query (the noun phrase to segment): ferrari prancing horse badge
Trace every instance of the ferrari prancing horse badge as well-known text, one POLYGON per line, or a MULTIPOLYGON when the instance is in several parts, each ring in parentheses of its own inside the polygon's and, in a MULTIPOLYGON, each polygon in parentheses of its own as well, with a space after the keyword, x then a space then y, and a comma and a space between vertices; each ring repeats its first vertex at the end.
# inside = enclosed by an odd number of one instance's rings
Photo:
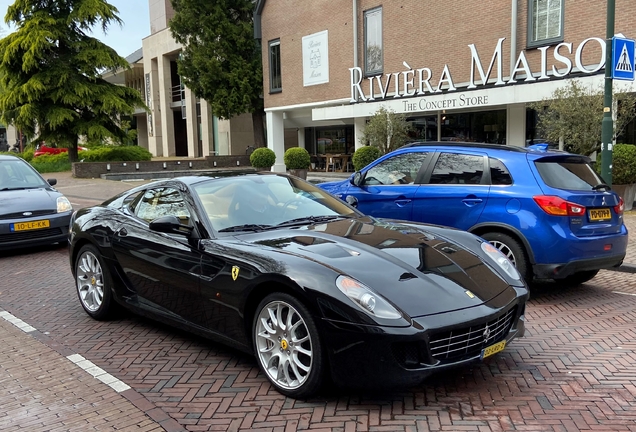
POLYGON ((232 268, 231 275, 232 273, 232 278, 235 282, 238 277, 239 273, 240 270, 238 266, 233 266, 232 268))

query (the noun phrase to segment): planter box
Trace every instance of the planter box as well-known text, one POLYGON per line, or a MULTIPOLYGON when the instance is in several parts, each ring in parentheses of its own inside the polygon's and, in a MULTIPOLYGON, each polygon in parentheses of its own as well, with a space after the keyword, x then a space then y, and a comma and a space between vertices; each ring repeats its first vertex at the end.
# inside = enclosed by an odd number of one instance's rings
POLYGON ((291 169, 287 171, 290 173, 289 174, 300 178, 304 180, 308 179, 307 178, 307 174, 308 170, 306 169, 291 169))
POLYGON ((631 211, 633 207, 634 202, 636 198, 636 184, 630 184, 628 185, 613 185, 612 190, 619 194, 620 197, 624 199, 625 206, 624 211, 631 211))

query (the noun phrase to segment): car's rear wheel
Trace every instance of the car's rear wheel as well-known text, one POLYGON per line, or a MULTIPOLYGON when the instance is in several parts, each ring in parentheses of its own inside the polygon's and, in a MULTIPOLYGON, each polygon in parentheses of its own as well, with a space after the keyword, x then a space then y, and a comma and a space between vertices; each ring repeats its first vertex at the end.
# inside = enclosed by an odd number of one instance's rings
POLYGON ((529 282, 532 277, 526 253, 522 245, 515 239, 508 235, 497 232, 489 232, 481 236, 490 243, 507 257, 513 263, 524 280, 529 282))
POLYGON ((114 302, 112 298, 112 285, 110 276, 107 269, 104 265, 99 251, 93 245, 85 245, 81 249, 77 256, 75 263, 75 274, 77 291, 80 302, 86 313, 95 319, 102 320, 109 318, 114 313, 114 302))
POLYGON ((558 283, 561 283, 567 286, 572 287, 580 285, 591 280, 598 274, 599 270, 590 270, 588 271, 583 271, 575 273, 563 279, 555 281, 558 283))
POLYGON ((316 325, 310 313, 302 303, 292 296, 285 293, 273 293, 264 298, 256 309, 256 314, 253 321, 253 333, 254 349, 259 365, 269 380, 282 394, 296 398, 308 397, 314 394, 320 389, 324 372, 323 350, 316 325))

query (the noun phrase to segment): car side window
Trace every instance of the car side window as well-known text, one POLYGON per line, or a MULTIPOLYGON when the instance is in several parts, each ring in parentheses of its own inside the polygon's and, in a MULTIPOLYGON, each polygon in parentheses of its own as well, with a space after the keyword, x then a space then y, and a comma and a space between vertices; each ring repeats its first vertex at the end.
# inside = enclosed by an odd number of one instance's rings
POLYGON ((369 170, 366 174, 364 180, 363 185, 390 185, 413 184, 420 169, 429 156, 431 152, 419 152, 417 153, 406 153, 397 155, 381 162, 369 170))
POLYGON ((513 184, 513 181, 509 171, 505 165, 500 160, 493 158, 489 158, 491 181, 491 185, 509 185, 513 184))
POLYGON ((480 184, 483 178, 484 164, 484 157, 477 155, 473 155, 453 153, 441 153, 434 167, 429 183, 432 184, 480 184))
POLYGON ((161 187, 148 190, 144 192, 139 201, 135 212, 138 217, 149 222, 160 217, 172 215, 177 216, 183 224, 188 224, 191 217, 190 213, 181 193, 176 189, 168 187, 161 187))

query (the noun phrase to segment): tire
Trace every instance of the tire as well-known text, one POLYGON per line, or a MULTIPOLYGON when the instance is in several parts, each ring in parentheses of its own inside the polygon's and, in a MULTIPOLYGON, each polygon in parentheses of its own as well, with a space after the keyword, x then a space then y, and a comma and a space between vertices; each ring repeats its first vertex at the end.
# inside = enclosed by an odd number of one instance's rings
POLYGON ((492 232, 482 235, 482 237, 503 253, 513 263, 524 280, 529 283, 532 281, 532 273, 529 267, 529 262, 524 247, 515 239, 505 234, 497 232, 492 232))
POLYGON ((78 297, 83 308, 88 315, 97 320, 105 320, 109 318, 114 314, 116 307, 113 297, 112 288, 112 281, 109 273, 98 250, 93 245, 85 245, 80 249, 75 262, 75 272, 74 272, 78 297))
POLYGON ((566 286, 571 287, 579 286, 580 285, 591 280, 598 274, 599 270, 591 270, 587 271, 582 271, 578 272, 559 280, 556 280, 557 283, 561 283, 566 286))
POLYGON ((263 299, 257 308, 253 321, 252 330, 254 350, 259 366, 267 378, 280 393, 293 398, 306 398, 315 394, 319 391, 322 385, 325 365, 324 354, 318 331, 313 318, 306 307, 294 297, 285 293, 272 293, 263 299), (292 328, 291 332, 288 327, 292 328))

